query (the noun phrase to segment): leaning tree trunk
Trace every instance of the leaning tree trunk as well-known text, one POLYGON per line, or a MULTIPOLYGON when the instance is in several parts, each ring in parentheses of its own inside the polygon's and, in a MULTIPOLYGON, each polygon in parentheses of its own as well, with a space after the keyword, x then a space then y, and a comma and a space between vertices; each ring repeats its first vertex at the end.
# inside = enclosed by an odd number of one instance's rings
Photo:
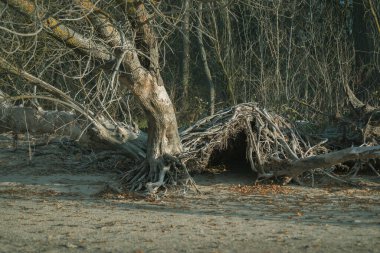
POLYGON ((173 105, 159 74, 141 70, 139 76, 134 82, 130 82, 129 78, 120 75, 120 83, 129 87, 144 109, 148 122, 148 135, 146 159, 142 164, 134 169, 127 172, 123 179, 124 179, 129 190, 140 190, 146 188, 149 192, 153 193, 160 187, 166 184, 178 184, 183 178, 185 184, 192 181, 185 167, 176 157, 182 150, 182 146, 179 135, 177 122, 173 105), (174 169, 174 174, 168 177, 165 175, 174 169))
POLYGON ((120 76, 120 82, 123 84, 128 86, 136 96, 143 107, 148 121, 148 137, 146 158, 150 169, 149 174, 149 179, 153 181, 158 181, 159 173, 163 168, 164 162, 163 156, 166 154, 175 155, 181 152, 182 148, 179 136, 177 122, 173 105, 167 92, 160 80, 160 77, 156 78, 150 73, 144 72, 146 73, 141 73, 140 78, 132 86, 127 80, 120 76))
POLYGON ((136 35, 133 39, 126 37, 124 32, 119 30, 102 10, 96 11, 99 8, 89 0, 76 0, 77 4, 89 13, 89 17, 96 26, 95 27, 102 38, 109 42, 110 46, 114 47, 116 58, 119 63, 117 67, 124 68, 124 74, 120 74, 118 78, 121 85, 131 90, 140 103, 146 115, 148 122, 148 141, 147 146, 146 161, 130 173, 130 177, 126 177, 128 183, 131 189, 144 187, 146 183, 159 180, 162 185, 165 174, 164 167, 168 163, 164 158, 165 155, 174 156, 182 151, 174 109, 173 105, 167 92, 163 84, 159 69, 159 56, 157 38, 150 24, 150 18, 143 2, 138 0, 126 1, 121 1, 120 3, 124 10, 132 28, 136 35))

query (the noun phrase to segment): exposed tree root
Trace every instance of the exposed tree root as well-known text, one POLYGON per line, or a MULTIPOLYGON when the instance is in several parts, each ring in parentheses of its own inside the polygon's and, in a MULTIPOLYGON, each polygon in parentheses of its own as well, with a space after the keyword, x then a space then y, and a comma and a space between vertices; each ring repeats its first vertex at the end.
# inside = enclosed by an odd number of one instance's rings
POLYGON ((123 176, 122 180, 125 184, 128 191, 139 191, 143 190, 150 194, 155 194, 161 189, 165 189, 169 187, 177 186, 184 187, 192 186, 198 191, 194 181, 190 175, 184 163, 174 156, 168 154, 164 154, 160 159, 156 159, 156 161, 148 163, 146 160, 140 163, 130 170, 123 176))
POLYGON ((249 103, 238 105, 218 113, 210 117, 200 120, 193 126, 181 133, 182 140, 185 152, 181 155, 190 169, 201 170, 205 169, 209 163, 212 153, 216 151, 228 148, 230 142, 234 140, 238 133, 244 132, 246 137, 246 157, 250 164, 252 170, 258 173, 259 177, 271 177, 279 161, 295 161, 311 155, 327 151, 321 145, 322 143, 313 146, 304 140, 293 125, 280 116, 267 112, 265 109, 259 108, 256 104, 249 103))
POLYGON ((284 185, 293 179, 299 182, 299 176, 304 172, 319 168, 328 168, 346 161, 359 159, 380 158, 380 146, 368 147, 355 147, 329 153, 327 148, 322 145, 328 140, 314 140, 315 144, 311 143, 301 136, 296 127, 281 116, 271 113, 259 107, 255 104, 240 104, 199 121, 192 126, 181 133, 182 140, 184 148, 184 152, 181 156, 183 160, 190 169, 199 171, 206 170, 212 158, 212 154, 219 151, 233 146, 242 145, 246 145, 246 158, 249 163, 252 170, 258 174, 258 178, 262 178, 285 177, 284 185), (235 137, 242 132, 246 135, 246 142, 230 145, 235 141, 235 137))

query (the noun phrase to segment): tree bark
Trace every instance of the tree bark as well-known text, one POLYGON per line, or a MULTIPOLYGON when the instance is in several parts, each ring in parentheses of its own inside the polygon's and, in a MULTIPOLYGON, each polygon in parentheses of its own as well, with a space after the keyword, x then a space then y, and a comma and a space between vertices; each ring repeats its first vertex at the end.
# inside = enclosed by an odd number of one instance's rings
POLYGON ((203 26, 202 22, 203 16, 203 4, 199 2, 198 9, 198 24, 197 37, 200 49, 201 58, 202 60, 204 69, 209 87, 209 114, 212 115, 215 113, 215 86, 213 82, 210 70, 207 59, 207 56, 203 41, 203 26))
POLYGON ((183 96, 182 105, 187 108, 188 98, 189 85, 190 71, 189 65, 190 59, 190 35, 189 31, 190 23, 190 10, 189 12, 190 4, 191 0, 185 0, 183 4, 184 6, 184 16, 182 28, 183 53, 182 58, 182 78, 183 96))
POLYGON ((135 95, 144 109, 148 122, 147 160, 149 164, 151 180, 158 180, 158 172, 162 169, 163 157, 164 154, 176 155, 182 151, 182 147, 179 136, 177 123, 173 105, 162 83, 159 83, 159 78, 153 76, 150 72, 141 73, 141 77, 132 84, 129 81, 124 75, 119 78, 122 85, 126 85, 135 95))

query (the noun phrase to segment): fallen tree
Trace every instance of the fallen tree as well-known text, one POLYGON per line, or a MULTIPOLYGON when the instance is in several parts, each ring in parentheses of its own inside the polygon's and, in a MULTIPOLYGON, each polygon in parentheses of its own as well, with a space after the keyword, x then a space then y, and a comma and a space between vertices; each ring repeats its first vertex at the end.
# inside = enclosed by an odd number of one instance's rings
MULTIPOLYGON (((297 126, 279 115, 269 112, 255 104, 241 104, 220 112, 212 116, 202 119, 181 133, 184 150, 181 157, 190 169, 205 170, 212 161, 214 154, 222 150, 226 150, 230 147, 242 146, 252 170, 258 174, 258 178, 266 178, 286 176, 288 183, 292 178, 296 178, 304 172, 319 168, 328 168, 352 160, 364 160, 376 158, 380 158, 380 145, 370 146, 352 147, 337 151, 328 149, 325 144, 329 141, 322 136, 313 139, 297 130, 297 126), (238 138, 239 134, 244 134, 238 138)), ((373 145, 379 140, 374 137, 369 145, 373 145)))

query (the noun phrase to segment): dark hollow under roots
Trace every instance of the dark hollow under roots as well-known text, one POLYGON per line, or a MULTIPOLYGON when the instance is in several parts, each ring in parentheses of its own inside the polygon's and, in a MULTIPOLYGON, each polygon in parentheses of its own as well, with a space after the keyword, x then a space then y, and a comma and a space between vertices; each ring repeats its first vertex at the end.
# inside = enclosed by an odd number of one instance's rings
POLYGON ((199 121, 192 126, 181 133, 182 142, 184 146, 183 158, 189 168, 199 171, 205 171, 209 165, 215 165, 227 159, 237 159, 250 167, 253 172, 257 173, 258 177, 271 177, 274 172, 290 161, 301 159, 321 151, 320 145, 314 146, 303 138, 298 132, 295 126, 279 115, 269 112, 253 103, 247 103, 235 106, 219 112, 214 115, 199 121))

